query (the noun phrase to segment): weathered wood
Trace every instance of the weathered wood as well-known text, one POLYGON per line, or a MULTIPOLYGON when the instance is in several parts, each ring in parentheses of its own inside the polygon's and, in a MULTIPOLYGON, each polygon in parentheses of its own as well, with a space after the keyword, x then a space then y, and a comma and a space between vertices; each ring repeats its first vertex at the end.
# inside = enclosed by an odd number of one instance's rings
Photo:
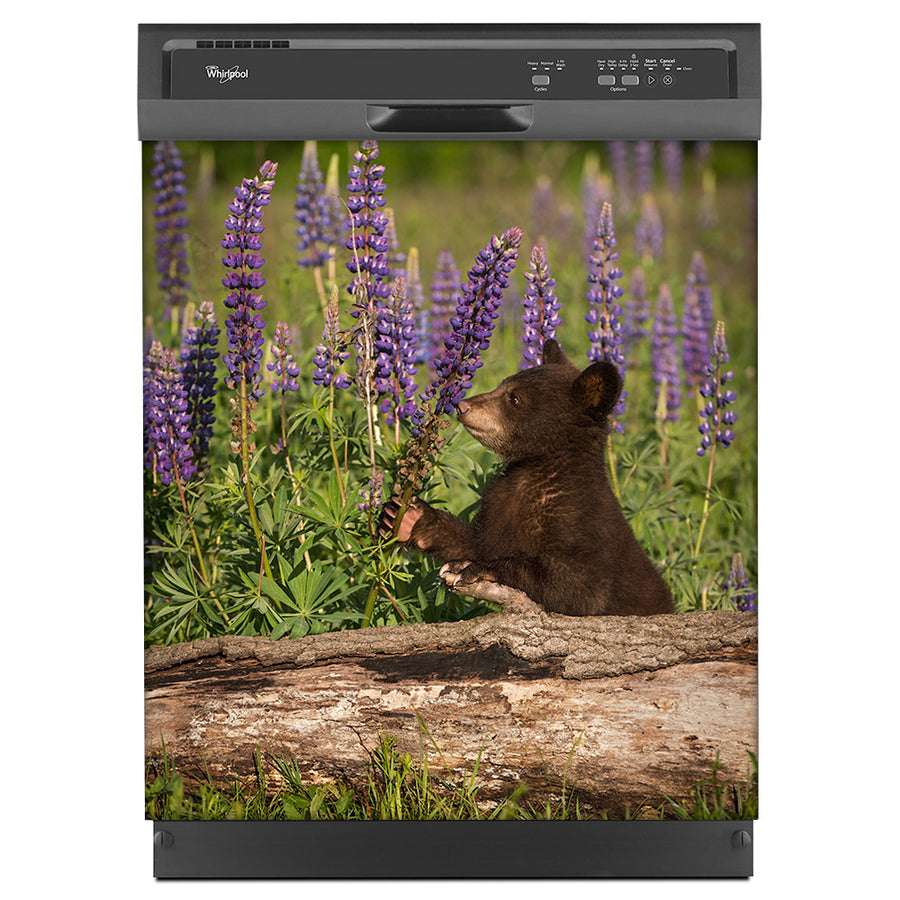
POLYGON ((181 770, 209 771, 214 779, 228 780, 251 773, 254 751, 293 757, 308 781, 361 782, 381 734, 395 734, 400 750, 418 757, 423 746, 429 750, 429 768, 450 781, 472 771, 479 756, 479 799, 494 803, 518 782, 526 782, 535 800, 575 786, 584 814, 612 814, 685 796, 719 753, 724 778, 746 779, 749 751, 756 753, 756 614, 712 612, 650 617, 564 617, 525 606, 519 613, 492 615, 458 623, 365 629, 273 642, 263 638, 227 637, 146 650, 146 752, 152 755, 164 744, 181 770), (420 715, 440 752, 421 736, 420 715))
POLYGON ((459 585, 459 576, 448 571, 450 564, 445 564, 441 569, 439 575, 444 584, 452 591, 468 597, 485 600, 500 605, 506 613, 524 612, 533 613, 541 611, 527 594, 519 590, 497 582, 478 581, 463 585, 459 585))

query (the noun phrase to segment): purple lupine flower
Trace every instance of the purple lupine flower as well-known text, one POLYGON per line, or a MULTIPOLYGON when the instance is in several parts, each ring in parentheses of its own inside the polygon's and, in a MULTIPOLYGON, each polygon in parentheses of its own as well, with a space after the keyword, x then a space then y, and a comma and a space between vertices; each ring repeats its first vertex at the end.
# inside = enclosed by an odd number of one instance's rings
POLYGON ((635 251, 636 255, 643 258, 647 263, 660 259, 662 255, 664 230, 661 217, 657 206, 651 194, 647 193, 643 196, 641 206, 641 214, 635 226, 635 251))
POLYGON ((676 343, 679 332, 671 292, 667 284, 661 284, 659 292, 658 303, 653 325, 652 350, 652 377, 657 386, 656 399, 659 407, 659 395, 664 382, 666 386, 665 399, 666 421, 673 422, 677 420, 681 399, 681 385, 676 343))
POLYGON ((239 391, 245 385, 248 399, 257 400, 262 396, 260 367, 264 342, 262 333, 265 323, 259 313, 266 305, 262 297, 254 292, 267 283, 260 271, 265 261, 258 251, 262 249, 261 235, 264 230, 262 219, 264 209, 269 203, 278 163, 266 161, 253 179, 245 179, 234 189, 235 197, 229 205, 229 215, 225 221, 226 234, 220 245, 227 251, 221 262, 229 271, 221 283, 230 290, 224 302, 231 312, 225 323, 229 351, 222 357, 228 373, 225 379, 226 385, 239 391))
POLYGON ((190 418, 189 424, 192 440, 193 461, 199 469, 208 455, 209 443, 213 429, 216 392, 215 360, 219 356, 217 345, 220 332, 217 323, 212 301, 203 301, 195 315, 195 324, 185 330, 180 353, 183 370, 183 382, 188 398, 190 418))
POLYGON ((693 253, 687 277, 694 287, 698 296, 698 303, 702 320, 708 332, 711 332, 714 320, 713 299, 704 259, 700 250, 693 253))
POLYGON ((421 279, 418 248, 411 247, 406 262, 406 278, 409 298, 416 313, 424 309, 425 301, 424 290, 421 279))
POLYGON ((144 448, 144 467, 152 471, 155 467, 155 446, 150 437, 151 429, 153 425, 151 418, 151 411, 156 400, 156 382, 157 372, 163 353, 163 347, 159 340, 153 339, 144 357, 143 382, 143 426, 144 448))
POLYGON ((394 212, 392 208, 385 208, 385 215, 387 219, 387 223, 385 229, 385 236, 387 240, 390 253, 390 264, 393 271, 403 267, 407 260, 407 255, 401 251, 399 239, 397 234, 395 216, 394 212))
MULTIPOLYGON (((622 349, 623 335, 622 312, 618 302, 624 290, 616 283, 624 274, 615 264, 619 257, 614 229, 611 203, 604 203, 595 238, 588 281, 591 286, 587 293, 590 308, 584 319, 593 327, 588 332, 591 345, 587 355, 590 362, 607 360, 615 364, 623 379, 625 372, 625 359, 622 349)), ((626 392, 623 391, 614 412, 615 416, 620 417, 624 414, 626 392)), ((624 431, 624 425, 620 421, 614 426, 617 431, 624 431)))
POLYGON ((390 313, 388 308, 392 270, 389 259, 390 237, 386 234, 390 220, 386 213, 381 211, 385 204, 383 175, 385 166, 376 163, 380 153, 376 140, 364 140, 354 155, 355 164, 351 167, 347 206, 348 237, 345 244, 352 252, 352 259, 345 264, 354 276, 348 288, 353 298, 350 315, 361 321, 354 331, 359 389, 368 397, 370 376, 375 382, 390 378, 390 371, 384 367, 384 359, 376 353, 373 343, 376 336, 390 328, 390 313))
MULTIPOLYGON (((389 221, 388 216, 380 210, 385 206, 383 174, 384 166, 376 163, 380 152, 376 140, 361 141, 361 149, 354 153, 355 164, 350 169, 350 180, 347 186, 349 197, 347 204, 350 233, 345 243, 354 256, 345 264, 354 277, 348 289, 358 303, 357 287, 361 284, 365 287, 365 301, 370 313, 374 313, 390 295, 391 268, 388 257, 391 248, 389 239, 385 234, 389 221)), ((353 309, 351 313, 356 319, 360 314, 360 309, 353 309)))
MULTIPOLYGON (((579 188, 581 207, 584 239, 586 248, 585 259, 589 257, 596 228, 596 223, 602 203, 599 194, 599 159, 596 153, 590 152, 585 155, 579 188)), ((604 197, 606 201, 611 197, 604 197)))
POLYGON ((143 343, 143 353, 145 358, 148 354, 153 344, 157 339, 155 324, 152 316, 147 316, 145 320, 143 343))
POLYGON ((340 195, 340 162, 338 153, 333 153, 330 159, 325 179, 324 191, 331 225, 328 237, 335 247, 339 240, 343 239, 348 229, 348 212, 343 200, 340 195))
POLYGON ((585 258, 588 259, 593 251, 593 245, 603 204, 612 200, 612 190, 609 179, 606 175, 596 173, 590 178, 585 177, 582 182, 581 191, 582 206, 584 213, 584 224, 585 258))
POLYGON ((292 339, 287 323, 279 321, 276 325, 271 350, 274 361, 267 364, 267 369, 276 375, 271 387, 273 393, 295 391, 299 388, 296 379, 300 371, 290 350, 292 339))
POLYGON ((519 366, 523 369, 542 364, 542 348, 546 340, 555 338, 560 322, 559 312, 561 305, 553 290, 556 282, 551 274, 543 246, 534 246, 532 252, 528 270, 524 276, 528 284, 521 304, 523 308, 522 318, 523 328, 523 360, 519 366))
POLYGON ((312 378, 314 384, 321 387, 333 386, 338 389, 348 389, 352 383, 346 374, 337 371, 349 357, 349 351, 345 350, 341 338, 339 319, 339 306, 336 288, 325 313, 325 323, 321 343, 317 345, 313 359, 314 371, 312 378))
POLYGON ((296 263, 302 267, 321 267, 331 258, 336 240, 332 199, 326 194, 322 173, 319 166, 316 141, 308 139, 305 143, 296 189, 295 213, 297 244, 296 249, 302 254, 296 263))
POLYGON ((661 152, 662 166, 665 177, 667 190, 673 195, 681 194, 683 178, 683 142, 675 140, 661 142, 661 152))
MULTIPOLYGON (((482 364, 480 353, 488 348, 495 322, 498 316, 504 292, 509 283, 509 276, 516 264, 523 230, 514 226, 499 237, 495 235, 480 253, 468 274, 468 282, 463 287, 455 316, 450 319, 451 333, 445 343, 445 349, 435 363, 435 379, 428 391, 421 396, 424 402, 436 397, 435 412, 452 414, 472 385, 471 379, 482 364)), ((421 414, 414 416, 415 425, 420 425, 421 414)))
POLYGON ((425 296, 420 273, 419 253, 417 247, 412 247, 409 252, 406 264, 406 275, 408 295, 415 316, 416 338, 416 352, 415 363, 418 368, 426 364, 429 344, 430 312, 425 306, 425 296))
POLYGON ((649 299, 645 274, 641 268, 636 268, 633 272, 628 294, 625 304, 624 317, 624 333, 623 351, 627 359, 631 353, 638 342, 649 335, 649 330, 647 324, 651 317, 651 303, 649 299))
POLYGON ((415 377, 417 372, 416 362, 417 346, 416 320, 412 302, 409 298, 405 273, 397 273, 393 286, 388 314, 379 324, 379 331, 375 340, 375 348, 378 355, 377 371, 389 373, 387 377, 375 377, 375 390, 383 396, 378 407, 386 414, 386 423, 391 426, 399 419, 411 419, 417 410, 415 377))
POLYGON ((600 171, 600 163, 599 154, 595 151, 588 151, 585 155, 583 160, 581 176, 579 188, 582 202, 584 202, 586 192, 592 188, 600 171))
MULTIPOLYGON (((271 348, 273 362, 267 364, 267 369, 275 375, 272 385, 272 393, 280 393, 281 435, 270 448, 275 455, 284 451, 287 459, 287 436, 286 393, 298 390, 298 385, 296 379, 300 372, 300 368, 295 362, 291 351, 292 337, 287 323, 279 321, 276 325, 271 348)), ((290 473, 290 462, 287 460, 288 469, 290 473)))
POLYGON ((693 254, 686 281, 684 310, 681 324, 682 340, 682 357, 686 383, 694 389, 703 381, 705 375, 713 321, 712 297, 702 254, 698 251, 693 254))
POLYGON ((555 229, 556 209, 552 180, 547 175, 540 175, 537 179, 532 196, 532 220, 535 234, 539 240, 547 240, 553 233, 555 229))
POLYGON ((441 250, 438 256, 437 268, 433 274, 431 289, 431 305, 429 329, 426 353, 426 359, 432 370, 445 348, 445 342, 450 338, 451 328, 450 321, 458 306, 462 292, 462 285, 460 275, 452 255, 449 250, 441 250))
POLYGON ((742 555, 739 551, 733 555, 729 575, 726 581, 725 592, 731 603, 740 611, 753 611, 758 609, 757 601, 758 593, 749 589, 750 581, 744 570, 742 555))
POLYGON ((357 503, 358 510, 362 512, 366 512, 380 508, 382 504, 383 473, 376 470, 369 481, 367 487, 362 489, 360 493, 361 501, 357 503))
POLYGON ((652 191, 654 183, 654 141, 637 141, 634 146, 635 164, 635 185, 636 193, 639 198, 652 191))
POLYGON ((702 421, 698 429, 702 436, 700 446, 697 451, 697 456, 703 456, 711 446, 719 445, 726 450, 736 438, 730 427, 735 423, 737 416, 736 411, 726 408, 733 404, 736 399, 736 393, 724 386, 734 379, 734 371, 723 369, 730 359, 725 338, 725 327, 722 321, 717 322, 708 364, 706 368, 707 380, 700 389, 700 394, 708 401, 700 412, 702 421))
MULTIPOLYGON (((630 143, 626 141, 611 141, 607 144, 609 155, 610 167, 613 174, 613 179, 617 208, 627 214, 632 205, 632 191, 630 165, 630 143)), ((596 234, 596 226, 591 236, 591 245, 596 234)))
MULTIPOLYGON (((500 236, 494 236, 484 249, 479 252, 457 304, 456 313, 450 320, 451 331, 435 364, 435 377, 428 389, 420 395, 420 404, 411 421, 413 436, 398 464, 392 495, 398 502, 400 513, 395 520, 397 528, 412 496, 421 489, 432 467, 434 454, 444 445, 439 433, 451 423, 443 414, 450 415, 454 412, 471 386, 474 374, 482 364, 480 354, 488 347, 511 271, 516 265, 523 230, 514 226, 500 236)), ((446 268, 452 265, 452 260, 447 253, 443 258, 446 268)))
POLYGON ((189 480, 196 470, 191 447, 190 416, 187 392, 184 387, 182 372, 175 350, 162 350, 150 387, 148 418, 149 424, 149 443, 152 448, 152 460, 161 483, 165 485, 171 484, 173 479, 179 484, 189 480))
POLYGON ((696 168, 701 172, 710 165, 712 157, 713 145, 711 141, 697 141, 695 144, 695 152, 696 168))
POLYGON ((168 300, 167 314, 171 315, 173 309, 184 307, 187 297, 189 269, 186 250, 188 221, 185 215, 186 208, 185 197, 187 193, 182 158, 174 141, 162 141, 155 144, 151 174, 154 194, 156 226, 156 269, 161 278, 157 284, 168 300))
POLYGON ((555 232, 559 239, 564 244, 562 248, 564 253, 572 243, 572 238, 576 235, 579 221, 575 208, 571 202, 567 201, 563 201, 558 204, 557 213, 555 219, 555 232))

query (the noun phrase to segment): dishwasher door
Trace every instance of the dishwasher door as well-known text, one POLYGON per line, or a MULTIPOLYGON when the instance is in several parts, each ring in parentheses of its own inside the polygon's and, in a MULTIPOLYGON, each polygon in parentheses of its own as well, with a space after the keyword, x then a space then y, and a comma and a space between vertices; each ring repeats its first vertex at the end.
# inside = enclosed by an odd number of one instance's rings
POLYGON ((752 828, 757 814, 757 256, 758 27, 516 27, 506 32, 399 27, 377 34, 320 26, 142 26, 139 104, 143 203, 143 408, 146 817, 154 821, 156 877, 746 876, 752 873, 752 828))

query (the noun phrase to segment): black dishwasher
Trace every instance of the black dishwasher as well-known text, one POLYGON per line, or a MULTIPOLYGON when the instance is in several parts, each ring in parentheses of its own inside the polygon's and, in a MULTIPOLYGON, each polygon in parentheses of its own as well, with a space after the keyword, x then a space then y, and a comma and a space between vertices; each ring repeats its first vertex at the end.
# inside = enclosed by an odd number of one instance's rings
POLYGON ((748 877, 758 805, 757 745, 756 155, 760 124, 759 25, 385 26, 144 25, 139 28, 139 136, 143 146, 143 432, 146 816, 153 821, 156 877, 748 877))

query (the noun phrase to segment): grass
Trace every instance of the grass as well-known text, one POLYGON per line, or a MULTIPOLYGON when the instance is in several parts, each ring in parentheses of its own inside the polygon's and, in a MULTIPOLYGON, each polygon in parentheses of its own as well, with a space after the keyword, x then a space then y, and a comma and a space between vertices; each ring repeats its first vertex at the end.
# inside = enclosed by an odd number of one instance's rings
POLYGON ((685 820, 716 820, 727 819, 750 820, 758 818, 758 768, 756 756, 748 752, 749 760, 747 780, 743 783, 730 782, 721 777, 721 765, 718 754, 711 765, 710 776, 698 782, 687 801, 677 802, 667 799, 666 804, 676 819, 685 820))
MULTIPOLYGON (((468 773, 453 783, 439 777, 429 768, 428 753, 423 751, 418 760, 398 750, 395 736, 384 734, 371 755, 364 782, 354 785, 334 783, 306 784, 294 759, 275 756, 270 760, 279 784, 274 788, 258 751, 254 755, 254 776, 217 787, 208 771, 199 776, 187 776, 177 770, 164 745, 158 758, 148 764, 145 792, 145 817, 154 820, 401 820, 425 821, 492 820, 578 820, 592 818, 583 811, 575 786, 567 784, 568 767, 577 749, 577 741, 572 749, 561 786, 554 786, 550 799, 530 803, 526 784, 511 783, 502 802, 480 800, 479 759, 468 773)), ((603 813, 599 818, 702 820, 748 820, 758 816, 758 782, 756 757, 750 753, 747 780, 737 783, 724 778, 718 755, 710 765, 710 775, 698 782, 685 800, 666 799, 657 806, 643 806, 616 816, 603 813)), ((423 739, 431 737, 420 729, 423 739)))

